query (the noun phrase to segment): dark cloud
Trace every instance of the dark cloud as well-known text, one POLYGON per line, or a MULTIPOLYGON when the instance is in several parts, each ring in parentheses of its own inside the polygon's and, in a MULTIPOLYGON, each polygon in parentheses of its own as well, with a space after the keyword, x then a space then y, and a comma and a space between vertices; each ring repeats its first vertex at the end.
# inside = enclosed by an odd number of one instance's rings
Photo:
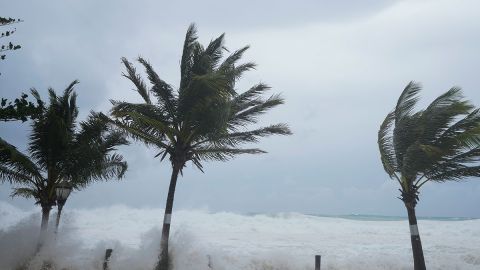
MULTIPOLYGON (((206 42, 223 32, 227 33, 227 47, 235 49, 247 44, 253 45, 245 59, 257 61, 258 69, 245 77, 239 85, 245 88, 259 81, 267 82, 283 94, 287 104, 265 117, 265 122, 288 122, 296 135, 290 137, 272 138, 261 142, 260 146, 269 151, 267 155, 241 158, 225 164, 215 163, 206 165, 206 174, 188 168, 179 183, 176 204, 178 208, 205 207, 216 211, 227 210, 246 212, 279 211, 297 211, 314 213, 362 213, 403 215, 402 204, 395 198, 397 189, 383 171, 377 154, 376 131, 385 114, 392 108, 399 93, 409 80, 423 81, 422 105, 453 85, 462 85, 468 98, 480 106, 479 78, 477 74, 480 69, 480 40, 475 34, 480 30, 479 5, 476 1, 248 1, 192 1, 188 3, 149 1, 11 1, 2 7, 2 13, 24 19, 24 23, 18 25, 14 39, 24 47, 0 64, 0 96, 14 97, 34 86, 45 96, 48 86, 60 91, 74 79, 81 80, 77 88, 82 119, 91 109, 108 111, 110 99, 139 100, 128 81, 121 77, 120 57, 125 56, 132 60, 139 55, 146 57, 165 80, 177 86, 180 50, 186 28, 192 21, 198 24, 200 40, 206 42)), ((100 183, 73 195, 68 204, 72 207, 86 207, 119 203, 137 206, 145 205, 163 207, 170 171, 167 163, 161 164, 153 158, 155 152, 140 145, 121 148, 129 163, 129 172, 122 182, 100 183)), ((428 186, 419 205, 419 215, 447 215, 480 216, 479 181, 428 186), (445 207, 437 208, 434 202, 443 202, 445 207)), ((1 124, 0 135, 25 150, 27 124, 1 124)), ((9 185, 1 185, 0 200, 7 200, 9 185)), ((16 198, 15 203, 25 206, 32 203, 16 198)))

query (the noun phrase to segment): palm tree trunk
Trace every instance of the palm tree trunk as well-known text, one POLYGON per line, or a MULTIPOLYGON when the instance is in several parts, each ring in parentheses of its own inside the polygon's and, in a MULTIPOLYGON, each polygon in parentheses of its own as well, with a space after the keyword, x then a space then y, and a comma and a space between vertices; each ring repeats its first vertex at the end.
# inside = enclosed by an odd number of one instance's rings
POLYGON ((413 253, 414 265, 414 270, 425 270, 426 268, 421 241, 419 233, 417 224, 417 220, 415 211, 415 207, 410 206, 406 205, 408 216, 410 228, 411 240, 412 249, 413 253))
POLYGON ((178 176, 180 169, 183 166, 174 165, 173 168, 166 204, 164 215, 164 220, 163 224, 161 241, 160 246, 161 252, 159 257, 159 261, 154 270, 168 270, 169 265, 168 250, 168 244, 170 228, 171 217, 176 185, 178 176))
POLYGON ((46 232, 48 225, 49 218, 49 214, 51 209, 50 207, 42 207, 42 213, 41 230, 42 232, 46 232))
POLYGON ((51 208, 52 207, 46 206, 42 206, 42 214, 41 227, 39 240, 37 246, 37 253, 43 245, 45 241, 47 234, 48 223, 49 219, 49 215, 51 208))

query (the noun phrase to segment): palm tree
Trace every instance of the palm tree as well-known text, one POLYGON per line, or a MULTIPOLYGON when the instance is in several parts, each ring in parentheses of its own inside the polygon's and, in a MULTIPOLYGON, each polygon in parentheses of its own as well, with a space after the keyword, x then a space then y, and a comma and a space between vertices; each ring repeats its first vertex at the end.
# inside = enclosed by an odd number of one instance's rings
POLYGON ((127 167, 123 157, 115 153, 110 154, 116 147, 127 143, 123 135, 118 132, 110 130, 105 122, 101 121, 97 114, 92 113, 86 121, 80 124, 80 130, 76 130, 76 119, 78 115, 78 109, 76 105, 76 93, 72 90, 78 82, 74 80, 65 90, 62 96, 58 96, 53 89, 49 89, 50 102, 48 107, 44 108, 42 112, 33 122, 30 136, 29 149, 30 157, 24 154, 0 138, 0 180, 12 182, 15 186, 11 196, 21 196, 35 199, 42 209, 41 236, 39 243, 40 246, 44 239, 48 224, 50 210, 56 203, 55 189, 60 183, 67 182, 71 183, 74 188, 79 189, 98 179, 108 179, 112 177, 122 177, 127 167))
POLYGON ((262 94, 270 88, 264 84, 258 84, 240 94, 236 93, 235 84, 244 72, 254 68, 254 63, 237 64, 248 47, 241 48, 223 59, 223 54, 226 50, 223 45, 224 34, 213 40, 204 48, 197 40, 196 29, 193 23, 188 29, 184 44, 180 67, 181 71, 180 85, 176 92, 171 85, 164 82, 144 58, 137 59, 145 69, 152 87, 148 87, 130 62, 123 57, 122 61, 127 71, 123 76, 129 79, 143 99, 144 103, 133 103, 114 101, 111 114, 114 118, 113 123, 125 131, 134 139, 159 149, 158 157, 162 160, 168 156, 172 166, 172 171, 164 215, 161 244, 161 251, 156 269, 168 269, 168 242, 175 189, 178 176, 189 161, 203 172, 202 161, 226 161, 240 154, 257 154, 266 152, 256 148, 240 148, 241 144, 258 142, 258 138, 276 134, 283 135, 292 134, 286 124, 277 124, 245 131, 246 126, 257 122, 258 116, 284 102, 278 94, 262 100, 262 94))
POLYGON ((401 194, 400 198, 406 207, 410 226, 411 240, 415 270, 425 270, 425 264, 415 211, 420 188, 428 182, 458 181, 467 177, 480 176, 480 111, 462 97, 460 88, 454 87, 434 100, 426 109, 414 112, 414 108, 418 100, 418 94, 421 89, 419 84, 410 82, 399 97, 397 104, 393 111, 388 114, 380 127, 378 134, 378 144, 384 169, 390 177, 399 183, 401 194))

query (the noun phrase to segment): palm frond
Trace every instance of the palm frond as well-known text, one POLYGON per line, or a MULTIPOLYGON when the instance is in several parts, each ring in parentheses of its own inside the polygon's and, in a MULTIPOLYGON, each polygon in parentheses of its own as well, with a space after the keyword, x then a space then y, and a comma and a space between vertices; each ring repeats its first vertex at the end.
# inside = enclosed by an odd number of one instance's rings
POLYGON ((166 123, 170 122, 165 112, 161 107, 154 104, 140 103, 132 103, 110 100, 113 106, 110 112, 112 116, 117 117, 124 117, 129 114, 127 113, 132 111, 158 120, 166 123))
POLYGON ((0 174, 0 181, 5 180, 12 182, 23 182, 33 178, 41 178, 42 176, 40 170, 34 162, 30 158, 19 151, 15 147, 4 140, 0 136, 0 164, 2 167, 0 174))
POLYGON ((168 148, 168 142, 164 141, 163 137, 159 137, 155 134, 151 134, 147 132, 142 128, 138 126, 131 122, 124 122, 124 121, 108 119, 109 123, 117 127, 125 132, 129 136, 135 140, 141 141, 147 145, 155 146, 163 148, 168 148))
POLYGON ((421 120, 423 128, 422 137, 419 139, 424 143, 434 143, 452 124, 459 117, 469 114, 473 107, 468 101, 463 101, 460 88, 453 88, 448 91, 437 98, 423 111, 421 120))
POLYGON ((123 178, 125 173, 126 172, 128 168, 128 164, 127 163, 121 155, 117 154, 113 154, 105 157, 104 162, 104 169, 102 175, 103 179, 108 179, 113 177, 117 177, 119 179, 123 178))
POLYGON ((234 113, 230 116, 229 123, 231 129, 234 130, 239 126, 243 126, 251 123, 255 123, 257 121, 257 117, 262 114, 266 113, 268 110, 284 103, 284 99, 280 95, 276 94, 263 101, 259 99, 252 103, 250 103, 252 106, 247 107, 243 110, 234 113))
POLYGON ((256 143, 260 138, 269 136, 274 135, 291 135, 292 133, 289 128, 286 124, 277 124, 269 126, 248 131, 228 133, 223 135, 224 136, 209 138, 195 145, 199 145, 205 143, 212 144, 218 146, 227 146, 234 147, 246 143, 256 143))
POLYGON ((30 188, 13 188, 13 190, 10 196, 13 197, 23 197, 28 199, 31 198, 38 198, 40 197, 37 190, 30 188))
POLYGON ((102 160, 98 160, 90 166, 84 168, 75 172, 77 173, 73 175, 69 181, 73 188, 78 190, 82 189, 86 187, 93 182, 103 180, 105 181, 113 178, 122 179, 128 167, 127 163, 121 155, 115 153, 111 155, 104 155, 102 160))
POLYGON ((378 132, 378 143, 380 154, 381 159, 384 169, 392 179, 398 169, 395 154, 395 150, 393 144, 393 139, 391 133, 392 133, 391 129, 395 118, 394 112, 390 112, 382 123, 378 132))
POLYGON ((176 99, 174 95, 172 87, 160 78, 153 68, 150 63, 139 56, 138 60, 145 68, 152 86, 151 90, 158 100, 158 104, 166 111, 171 121, 175 123, 175 118, 177 106, 176 99))
POLYGON ((32 180, 32 175, 28 174, 26 174, 22 171, 13 169, 10 167, 0 164, 0 182, 2 182, 6 181, 10 183, 27 183, 32 180))
POLYGON ((466 166, 460 168, 442 171, 438 173, 430 175, 429 178, 432 181, 436 182, 455 181, 459 181, 466 178, 471 177, 480 177, 480 166, 476 166, 466 167, 466 166))
POLYGON ((223 147, 216 147, 200 147, 194 150, 194 154, 199 160, 222 161, 226 161, 232 158, 237 155, 244 154, 262 154, 267 152, 260 149, 255 148, 249 149, 243 149, 223 147))
POLYGON ((197 34, 196 36, 197 30, 195 24, 191 24, 188 29, 185 38, 183 49, 182 57, 180 67, 181 74, 181 78, 180 89, 185 89, 190 82, 191 75, 191 71, 193 64, 193 51, 195 47, 197 39, 197 34))
POLYGON ((232 84, 231 85, 232 89, 233 88, 235 84, 234 83, 242 77, 244 73, 253 69, 255 69, 256 65, 256 64, 252 62, 247 62, 249 63, 244 63, 233 67, 230 69, 224 71, 232 84))
POLYGON ((149 92, 145 83, 139 74, 138 75, 134 66, 124 57, 122 57, 121 60, 127 70, 127 73, 122 73, 122 76, 128 79, 134 84, 136 88, 135 91, 137 91, 147 104, 152 104, 152 103, 150 99, 149 92))
POLYGON ((416 143, 418 139, 421 135, 422 130, 419 128, 419 124, 421 116, 421 111, 410 116, 405 116, 395 122, 395 126, 393 130, 393 144, 395 151, 397 165, 400 169, 405 166, 404 159, 408 149, 411 145, 416 143))
POLYGON ((38 105, 39 104, 43 104, 43 102, 39 93, 35 88, 31 88, 30 91, 33 97, 36 99, 38 105))
POLYGON ((413 110, 418 100, 418 94, 421 90, 421 86, 418 84, 412 81, 405 88, 399 98, 395 109, 395 121, 397 122, 404 117, 409 116, 413 110))
POLYGON ((235 96, 234 97, 231 102, 232 104, 232 113, 236 113, 246 109, 252 106, 257 105, 262 103, 261 96, 263 94, 267 91, 271 89, 268 85, 261 83, 255 85, 248 90, 242 93, 235 96))
POLYGON ((200 111, 200 108, 205 108, 205 105, 217 102, 226 101, 230 95, 227 78, 222 73, 211 73, 203 75, 198 75, 194 76, 188 88, 184 89, 179 97, 178 104, 178 118, 184 121, 189 122, 191 118, 195 116, 195 112, 200 111))
POLYGON ((69 97, 73 94, 74 89, 75 85, 79 83, 78 79, 73 81, 65 88, 62 98, 60 99, 63 100, 65 103, 68 102, 69 97))
POLYGON ((224 47, 223 46, 225 34, 223 33, 218 37, 210 42, 206 49, 205 48, 205 53, 209 58, 210 63, 209 65, 214 69, 216 68, 223 55, 222 51, 224 47))
MULTIPOLYGON (((475 109, 462 119, 458 121, 445 130, 439 137, 436 143, 443 146, 453 148, 453 150, 461 150, 464 148, 470 149, 475 148, 480 144, 480 109, 475 109)), ((455 154, 456 154, 456 151, 451 151, 455 154)))
POLYGON ((219 70, 230 68, 230 67, 235 66, 236 62, 240 60, 245 52, 250 48, 250 46, 246 46, 236 51, 235 51, 225 59, 219 68, 219 70))
POLYGON ((131 111, 133 112, 124 113, 126 114, 122 116, 127 116, 132 120, 131 123, 140 126, 147 126, 152 129, 154 133, 161 135, 165 135, 168 139, 169 138, 172 143, 175 143, 176 139, 174 137, 178 135, 178 131, 175 129, 170 127, 168 123, 165 123, 156 119, 151 118, 147 116, 131 111))

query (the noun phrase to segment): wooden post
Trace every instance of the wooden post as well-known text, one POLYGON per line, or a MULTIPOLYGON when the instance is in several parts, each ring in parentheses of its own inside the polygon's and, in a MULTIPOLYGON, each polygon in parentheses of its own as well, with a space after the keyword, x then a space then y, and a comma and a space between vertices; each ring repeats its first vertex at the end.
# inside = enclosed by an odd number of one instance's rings
POLYGON ((103 266, 103 270, 107 270, 109 269, 108 265, 109 259, 110 258, 113 251, 113 249, 106 249, 104 261, 103 266))
POLYGON ((208 261, 208 265, 209 269, 213 269, 212 260, 210 255, 207 255, 208 261))
POLYGON ((321 256, 319 255, 315 255, 315 270, 320 270, 321 268, 321 256))

